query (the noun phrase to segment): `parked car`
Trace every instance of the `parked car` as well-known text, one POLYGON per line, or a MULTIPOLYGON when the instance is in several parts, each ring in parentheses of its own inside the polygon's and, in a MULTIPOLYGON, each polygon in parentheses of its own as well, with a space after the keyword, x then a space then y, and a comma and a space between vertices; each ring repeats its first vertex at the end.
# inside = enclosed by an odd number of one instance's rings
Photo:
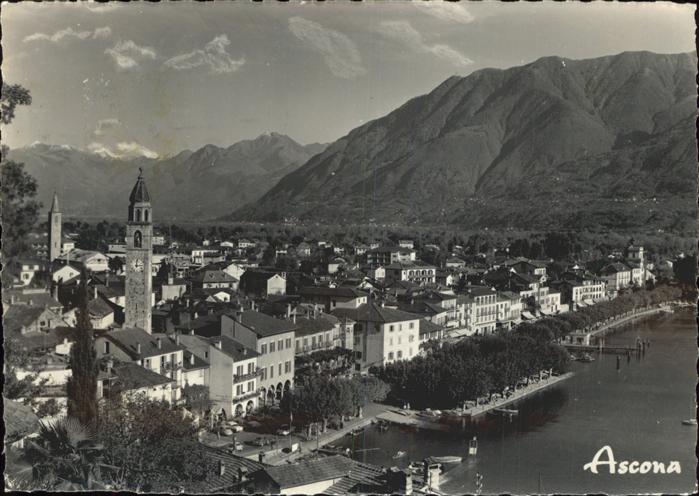
POLYGON ((234 433, 238 433, 243 431, 245 429, 241 425, 234 421, 230 421, 227 423, 227 427, 233 431, 234 433))
POLYGON ((276 432, 277 434, 281 436, 286 436, 290 435, 291 431, 290 426, 286 424, 283 424, 276 432))
POLYGON ((233 454, 236 452, 242 451, 244 448, 244 446, 242 442, 236 441, 235 443, 231 443, 231 444, 227 446, 226 451, 229 453, 233 454))
POLYGON ((247 441, 252 445, 262 447, 268 444, 268 440, 266 438, 262 437, 258 437, 250 441, 247 441))

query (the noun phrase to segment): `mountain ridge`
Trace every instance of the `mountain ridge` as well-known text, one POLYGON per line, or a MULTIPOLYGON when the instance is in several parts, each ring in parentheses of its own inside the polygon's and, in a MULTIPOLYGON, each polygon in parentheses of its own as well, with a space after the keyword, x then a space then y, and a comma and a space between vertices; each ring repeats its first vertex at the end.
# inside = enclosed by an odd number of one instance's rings
POLYGON ((156 219, 187 220, 215 218, 262 195, 272 184, 322 150, 324 145, 316 143, 302 145, 285 135, 273 132, 263 134, 254 139, 242 140, 226 147, 208 144, 194 150, 186 149, 172 155, 156 158, 138 157, 118 158, 65 145, 34 143, 27 147, 10 150, 8 158, 25 164, 25 169, 38 181, 38 198, 47 209, 55 188, 61 198, 61 205, 67 215, 88 217, 121 218, 120 213, 126 209, 126 198, 141 167, 152 195, 156 219))
POLYGON ((679 223, 687 226, 694 208, 693 203, 684 204, 690 216, 681 219, 671 211, 678 205, 674 198, 667 198, 669 185, 688 197, 695 192, 696 150, 693 131, 696 114, 696 52, 677 54, 655 54, 651 52, 625 52, 616 55, 578 60, 552 56, 509 69, 482 69, 464 77, 452 76, 428 93, 412 99, 386 115, 354 129, 284 178, 258 200, 234 212, 229 218, 244 220, 278 220, 290 217, 313 221, 330 221, 347 218, 363 221, 464 223, 472 227, 503 227, 535 224, 530 218, 546 207, 540 199, 522 201, 529 194, 547 195, 563 209, 542 215, 544 225, 566 227, 588 209, 593 217, 600 217, 599 208, 627 196, 633 198, 635 187, 640 198, 662 196, 662 204, 636 216, 626 208, 609 226, 645 225, 649 219, 661 228, 679 223), (488 221, 488 206, 508 204, 512 222, 488 221))

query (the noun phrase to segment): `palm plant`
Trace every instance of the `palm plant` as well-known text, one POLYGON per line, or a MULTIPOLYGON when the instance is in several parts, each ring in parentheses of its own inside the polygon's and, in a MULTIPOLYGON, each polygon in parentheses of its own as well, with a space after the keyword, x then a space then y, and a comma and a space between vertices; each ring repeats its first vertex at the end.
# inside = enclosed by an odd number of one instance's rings
POLYGON ((103 446, 95 441, 92 433, 89 428, 73 417, 63 417, 55 421, 42 422, 38 437, 33 440, 28 441, 25 451, 25 459, 32 468, 33 479, 49 486, 54 490, 90 490, 107 488, 102 481, 102 469, 113 470, 117 468, 102 463, 102 456, 103 446))

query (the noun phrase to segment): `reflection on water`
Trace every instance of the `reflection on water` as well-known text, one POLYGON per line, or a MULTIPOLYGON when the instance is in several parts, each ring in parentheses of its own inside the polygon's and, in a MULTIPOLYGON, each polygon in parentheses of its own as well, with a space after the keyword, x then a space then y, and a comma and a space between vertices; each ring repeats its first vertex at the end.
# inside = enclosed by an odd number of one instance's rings
POLYGON ((540 392, 515 404, 520 414, 509 420, 501 416, 486 415, 471 423, 457 424, 451 433, 426 431, 394 426, 384 433, 372 426, 353 438, 344 438, 342 446, 351 448, 355 459, 386 466, 406 467, 412 461, 431 456, 457 455, 465 457, 465 462, 449 469, 440 489, 454 494, 475 491, 474 477, 477 470, 484 475, 483 492, 488 493, 579 493, 602 492, 620 494, 647 492, 694 492, 696 460, 694 456, 697 428, 682 425, 681 420, 695 416, 691 410, 694 400, 696 349, 696 327, 691 311, 649 318, 629 325, 606 340, 609 345, 634 345, 637 336, 652 343, 644 357, 623 358, 618 369, 615 355, 598 355, 595 362, 587 364, 573 363, 575 376, 549 390, 540 392), (646 475, 591 474, 582 469, 604 445, 612 446, 616 460, 680 461, 682 474, 646 475), (479 442, 477 457, 467 457, 468 441, 475 434, 479 442), (398 450, 408 453, 403 457, 393 459, 398 450))

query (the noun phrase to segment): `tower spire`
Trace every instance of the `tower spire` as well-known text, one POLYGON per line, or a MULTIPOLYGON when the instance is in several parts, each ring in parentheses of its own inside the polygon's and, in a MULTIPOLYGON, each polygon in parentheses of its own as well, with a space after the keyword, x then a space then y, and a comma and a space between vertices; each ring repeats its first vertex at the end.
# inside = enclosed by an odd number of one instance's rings
POLYGON ((60 212, 58 199, 56 191, 54 191, 53 199, 51 209, 50 211, 55 213, 56 212, 60 212))

